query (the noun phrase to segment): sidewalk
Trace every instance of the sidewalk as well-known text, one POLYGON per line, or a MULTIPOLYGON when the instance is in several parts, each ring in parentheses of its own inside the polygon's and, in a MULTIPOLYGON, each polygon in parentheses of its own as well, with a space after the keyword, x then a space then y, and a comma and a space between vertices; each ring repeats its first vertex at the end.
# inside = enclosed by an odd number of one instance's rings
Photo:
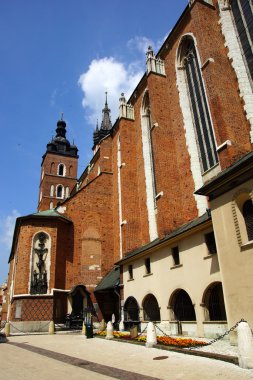
MULTIPOLYGON (((37 380, 47 379, 56 380, 63 378, 70 378, 74 380, 92 379, 96 380, 109 379, 134 380, 156 380, 160 379, 177 380, 185 379, 190 380, 202 379, 207 380, 217 379, 222 380, 246 380, 253 379, 253 371, 242 369, 235 365, 211 359, 194 356, 142 346, 97 338, 86 339, 80 334, 57 334, 55 335, 41 335, 13 336, 9 337, 9 343, 0 345, 0 357, 1 365, 0 380, 33 380, 36 376, 37 380)), ((227 352, 226 342, 214 343, 219 346, 219 352, 227 352)))

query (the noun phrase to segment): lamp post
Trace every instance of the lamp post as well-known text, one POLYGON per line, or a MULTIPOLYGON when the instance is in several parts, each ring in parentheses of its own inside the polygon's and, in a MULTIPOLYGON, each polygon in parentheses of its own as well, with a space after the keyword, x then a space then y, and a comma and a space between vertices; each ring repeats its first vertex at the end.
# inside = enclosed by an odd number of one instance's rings
POLYGON ((84 311, 84 322, 86 329, 86 337, 89 338, 93 338, 93 327, 92 316, 91 309, 89 308, 85 308, 84 311))

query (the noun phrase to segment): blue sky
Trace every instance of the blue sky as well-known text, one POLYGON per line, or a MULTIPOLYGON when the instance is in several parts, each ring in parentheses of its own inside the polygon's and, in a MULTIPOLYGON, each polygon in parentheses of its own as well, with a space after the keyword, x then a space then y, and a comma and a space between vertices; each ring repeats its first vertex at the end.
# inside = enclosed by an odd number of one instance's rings
POLYGON ((12 238, 13 229, 16 217, 26 215, 36 211, 37 206, 41 159, 45 151, 46 145, 55 133, 56 124, 62 111, 67 124, 67 136, 70 141, 74 140, 79 149, 79 176, 87 165, 92 155, 92 134, 97 119, 101 123, 101 113, 105 98, 104 92, 108 90, 108 102, 112 112, 112 123, 117 117, 118 98, 123 91, 128 97, 145 70, 145 53, 147 45, 151 44, 156 52, 169 32, 175 24, 187 4, 187 0, 170 1, 166 0, 129 0, 125 2, 118 0, 9 0, 0 2, 0 116, 2 185, 0 189, 0 284, 7 278, 8 268, 7 264, 12 238))

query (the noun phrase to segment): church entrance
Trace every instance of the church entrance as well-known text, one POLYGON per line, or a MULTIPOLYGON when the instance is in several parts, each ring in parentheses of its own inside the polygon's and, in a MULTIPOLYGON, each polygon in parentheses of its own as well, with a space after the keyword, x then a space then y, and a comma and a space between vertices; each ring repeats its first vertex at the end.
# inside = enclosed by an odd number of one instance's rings
POLYGON ((87 308, 91 306, 90 294, 89 293, 84 285, 77 285, 69 292, 68 299, 68 313, 66 316, 66 327, 71 328, 77 328, 81 330, 84 319, 87 308))

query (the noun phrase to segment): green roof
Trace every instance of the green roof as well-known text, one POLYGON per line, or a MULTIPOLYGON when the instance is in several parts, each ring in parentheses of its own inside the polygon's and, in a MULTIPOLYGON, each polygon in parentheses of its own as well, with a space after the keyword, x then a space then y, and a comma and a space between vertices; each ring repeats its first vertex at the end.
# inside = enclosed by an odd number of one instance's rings
POLYGON ((50 210, 46 210, 35 213, 28 215, 28 217, 30 216, 47 217, 59 217, 65 219, 69 221, 71 221, 70 219, 65 216, 54 209, 48 209, 50 210))
POLYGON ((95 289, 95 292, 111 289, 116 287, 119 286, 120 282, 120 267, 118 266, 116 266, 105 276, 97 286, 95 289))

